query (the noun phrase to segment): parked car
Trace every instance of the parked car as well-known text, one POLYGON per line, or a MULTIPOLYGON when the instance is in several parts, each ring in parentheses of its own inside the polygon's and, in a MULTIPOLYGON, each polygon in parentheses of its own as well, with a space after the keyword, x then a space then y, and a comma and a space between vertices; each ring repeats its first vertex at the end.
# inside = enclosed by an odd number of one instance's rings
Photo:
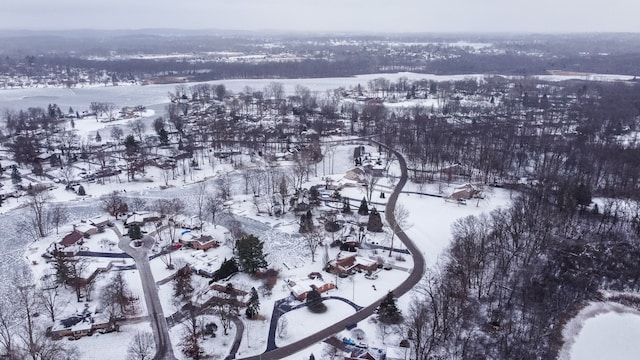
POLYGON ((342 341, 343 341, 344 344, 349 345, 356 345, 356 344, 355 340, 349 338, 343 337, 342 341))
POLYGON ((365 278, 370 280, 374 280, 378 279, 378 275, 376 274, 371 274, 367 273, 366 275, 365 273, 365 278))

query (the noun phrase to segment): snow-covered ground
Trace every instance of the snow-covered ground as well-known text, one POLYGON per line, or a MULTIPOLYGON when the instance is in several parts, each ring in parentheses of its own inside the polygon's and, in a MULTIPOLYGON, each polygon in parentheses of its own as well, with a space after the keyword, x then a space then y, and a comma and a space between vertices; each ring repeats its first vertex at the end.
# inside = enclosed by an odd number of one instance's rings
POLYGON ((640 352, 640 344, 637 340, 640 335, 640 311, 617 303, 609 302, 591 304, 578 313, 579 314, 566 324, 563 333, 565 343, 559 355, 559 360, 593 360, 606 359, 627 360, 638 359, 640 352))
MULTIPOLYGON (((70 212, 70 223, 59 230, 61 235, 54 235, 34 242, 17 226, 30 210, 20 207, 24 200, 10 199, 2 207, 0 234, 4 252, 0 259, 0 271, 10 274, 13 266, 26 260, 38 276, 50 270, 40 255, 48 245, 70 230, 73 223, 102 214, 100 196, 115 191, 129 198, 140 198, 149 202, 159 198, 181 198, 187 204, 186 215, 196 214, 195 201, 198 184, 204 182, 211 190, 216 177, 226 173, 231 177, 234 197, 228 211, 236 215, 219 216, 220 225, 215 236, 224 237, 225 225, 233 218, 240 221, 245 231, 256 234, 264 242, 268 262, 280 272, 280 279, 270 294, 260 295, 262 320, 244 321, 246 329, 237 357, 259 354, 265 350, 270 317, 275 301, 288 297, 290 292, 284 281, 306 278, 310 272, 322 272, 323 248, 318 249, 314 263, 298 232, 298 218, 290 214, 280 217, 257 214, 251 196, 243 194, 244 183, 240 173, 229 162, 216 161, 190 174, 169 180, 169 187, 163 190, 158 188, 165 183, 159 170, 150 167, 144 178, 134 182, 113 179, 105 184, 84 183, 88 196, 79 196, 59 185, 50 192, 56 201, 66 203, 70 212)), ((486 188, 484 200, 470 201, 463 205, 447 202, 440 198, 412 193, 401 195, 398 202, 410 212, 405 230, 421 249, 429 267, 434 268, 449 244, 451 237, 451 224, 463 217, 487 212, 500 207, 509 206, 511 194, 506 190, 486 188)), ((174 90, 174 85, 155 85, 143 87, 74 89, 37 89, 0 91, 0 107, 46 106, 49 102, 57 102, 63 110, 66 106, 83 107, 99 99, 115 102, 119 106, 143 104, 161 108, 167 100, 166 93, 174 90)), ((399 261, 394 257, 395 269, 379 271, 377 280, 364 279, 364 273, 347 278, 324 279, 338 286, 327 295, 342 297, 363 306, 373 303, 405 279, 413 265, 410 256, 399 261)), ((342 181, 345 174, 352 166, 353 145, 340 145, 330 154, 331 160, 317 164, 306 186, 325 183, 324 175, 342 181)), ((290 328, 281 344, 292 342, 329 325, 309 318, 308 311, 304 308, 285 315, 290 328), (305 317, 306 321, 299 321, 299 316, 305 317)), ((315 89, 355 85, 383 75, 371 74, 352 78, 310 79, 284 80, 284 86, 290 91, 296 83, 315 89)), ((397 163, 391 163, 388 177, 381 178, 376 186, 372 199, 382 211, 386 202, 379 194, 391 192, 399 174, 397 163)), ((110 245, 117 237, 110 230, 89 238, 86 245, 90 251, 117 252, 117 248, 110 245)), ((448 195, 457 184, 431 184, 421 185, 409 183, 404 190, 439 195, 448 195)), ((206 347, 222 354, 227 352, 235 332, 233 327, 228 336, 222 336, 220 329, 216 338, 206 340, 206 347)), ((353 312, 345 303, 332 300, 325 318, 335 322, 353 312)), ((164 312, 167 316, 179 309, 174 304, 171 286, 170 282, 159 287, 164 312)), ((367 320, 357 325, 364 330, 368 344, 375 347, 384 347, 375 325, 367 320)), ((77 340, 76 344, 91 348, 96 353, 105 353, 113 346, 111 341, 103 345, 99 336, 77 340)), ((229 90, 238 91, 247 85, 262 89, 269 80, 235 80, 223 82, 229 90)), ((355 184, 340 191, 342 196, 352 198, 351 206, 354 211, 365 194, 362 187, 355 184)), ((207 251, 207 261, 215 265, 232 255, 231 248, 224 246, 207 251)), ((106 125, 91 118, 75 123, 85 136, 101 129, 106 125)), ((367 233, 366 242, 389 246, 392 239, 391 230, 381 233, 367 233)), ((172 274, 159 258, 150 262, 156 281, 165 279, 172 274)), ((142 299, 141 283, 136 270, 125 270, 125 276, 134 293, 142 299)), ((261 282, 241 273, 231 280, 236 286, 258 288, 261 282)), ((71 294, 67 294, 67 306, 61 309, 62 315, 74 313, 80 305, 71 294)), ((192 262, 194 250, 181 250, 175 253, 175 261, 192 262)), ((181 356, 179 349, 180 325, 172 327, 171 334, 176 355, 181 356)), ((380 250, 360 249, 358 255, 365 257, 385 256, 380 250)), ((313 351, 317 357, 322 352, 322 344, 289 358, 299 359, 313 351)), ((411 299, 410 293, 398 300, 401 307, 406 309, 411 299)), ((405 76, 420 79, 428 75, 402 73, 383 76, 405 76)), ((242 161, 250 167, 260 161, 245 155, 242 161)), ((85 167, 90 171, 92 165, 79 162, 78 173, 85 167)), ((145 302, 141 301, 139 316, 146 315, 145 302)), ((328 258, 335 258, 338 249, 328 249, 328 258)), ((0 293, 7 297, 6 284, 0 283, 0 293)), ((131 265, 133 261, 118 259, 118 265, 131 265)), ((96 285, 97 290, 109 279, 106 275, 96 285)), ((353 222, 365 220, 354 215, 346 220, 353 222)), ((149 120, 155 114, 151 111, 143 115, 149 120)), ((104 265, 105 259, 99 259, 94 265, 104 265)), ((200 279, 197 288, 204 288, 204 280, 200 279)), ((85 359, 101 358, 87 353, 85 359)), ((123 341, 121 345, 125 350, 129 341, 123 341)), ((376 152, 376 148, 369 146, 367 151, 376 152)), ((397 240, 393 247, 402 247, 397 240)), ((148 328, 148 322, 138 326, 148 328)), ((124 325, 125 332, 132 325, 124 325)))

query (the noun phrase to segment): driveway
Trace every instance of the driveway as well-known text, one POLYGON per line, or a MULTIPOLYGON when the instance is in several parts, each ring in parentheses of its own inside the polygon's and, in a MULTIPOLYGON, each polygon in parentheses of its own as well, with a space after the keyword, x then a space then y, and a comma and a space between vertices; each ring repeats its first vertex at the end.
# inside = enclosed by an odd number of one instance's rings
POLYGON ((147 309, 153 330, 156 347, 156 354, 153 360, 176 360, 171 343, 167 324, 158 294, 158 290, 150 267, 148 252, 155 242, 152 236, 145 235, 142 240, 142 246, 133 248, 130 244, 131 240, 127 237, 123 237, 118 233, 120 241, 118 245, 123 251, 134 259, 141 279, 147 309))

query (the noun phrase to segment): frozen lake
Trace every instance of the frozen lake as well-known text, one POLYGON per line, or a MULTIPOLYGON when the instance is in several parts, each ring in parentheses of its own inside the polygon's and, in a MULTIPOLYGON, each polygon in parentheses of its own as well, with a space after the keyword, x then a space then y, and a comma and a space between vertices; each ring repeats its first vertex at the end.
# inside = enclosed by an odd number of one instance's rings
MULTIPOLYGON (((143 105, 155 110, 159 114, 158 110, 163 109, 168 100, 168 92, 174 92, 177 85, 191 86, 201 83, 186 83, 184 84, 170 84, 139 86, 100 86, 68 89, 64 88, 36 88, 14 89, 0 89, 0 110, 7 109, 26 109, 30 107, 45 107, 50 103, 56 103, 65 112, 70 106, 77 110, 86 110, 93 101, 115 103, 118 108, 128 106, 143 105)), ((236 79, 205 82, 209 84, 224 84, 227 89, 235 93, 241 92, 247 85, 255 90, 263 90, 270 82, 277 82, 282 83, 287 93, 292 94, 296 85, 302 85, 307 87, 312 91, 321 94, 328 90, 343 87, 347 88, 359 85, 366 87, 367 82, 373 79, 382 77, 394 81, 401 77, 405 77, 410 80, 417 80, 424 79, 438 81, 453 81, 471 78, 478 79, 484 78, 485 74, 440 75, 403 72, 387 74, 367 74, 347 77, 284 79, 236 79)), ((603 74, 589 74, 585 75, 543 75, 538 78, 549 81, 557 81, 569 79, 596 80, 630 80, 632 76, 603 74)))

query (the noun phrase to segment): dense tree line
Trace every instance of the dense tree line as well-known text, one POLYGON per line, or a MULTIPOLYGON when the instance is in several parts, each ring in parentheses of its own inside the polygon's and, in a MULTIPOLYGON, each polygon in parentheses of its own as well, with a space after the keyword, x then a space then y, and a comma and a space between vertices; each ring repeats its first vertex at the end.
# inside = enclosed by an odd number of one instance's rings
POLYGON ((419 291, 419 300, 413 306, 406 320, 406 330, 411 332, 419 359, 443 358, 454 359, 494 358, 501 359, 555 359, 562 342, 562 325, 589 301, 602 300, 601 290, 638 292, 640 273, 637 260, 640 253, 640 242, 629 218, 618 218, 614 225, 609 214, 582 213, 568 220, 565 214, 554 205, 540 200, 541 196, 524 195, 515 200, 511 208, 498 210, 486 215, 461 219, 453 225, 453 242, 439 272, 428 275, 419 291))

